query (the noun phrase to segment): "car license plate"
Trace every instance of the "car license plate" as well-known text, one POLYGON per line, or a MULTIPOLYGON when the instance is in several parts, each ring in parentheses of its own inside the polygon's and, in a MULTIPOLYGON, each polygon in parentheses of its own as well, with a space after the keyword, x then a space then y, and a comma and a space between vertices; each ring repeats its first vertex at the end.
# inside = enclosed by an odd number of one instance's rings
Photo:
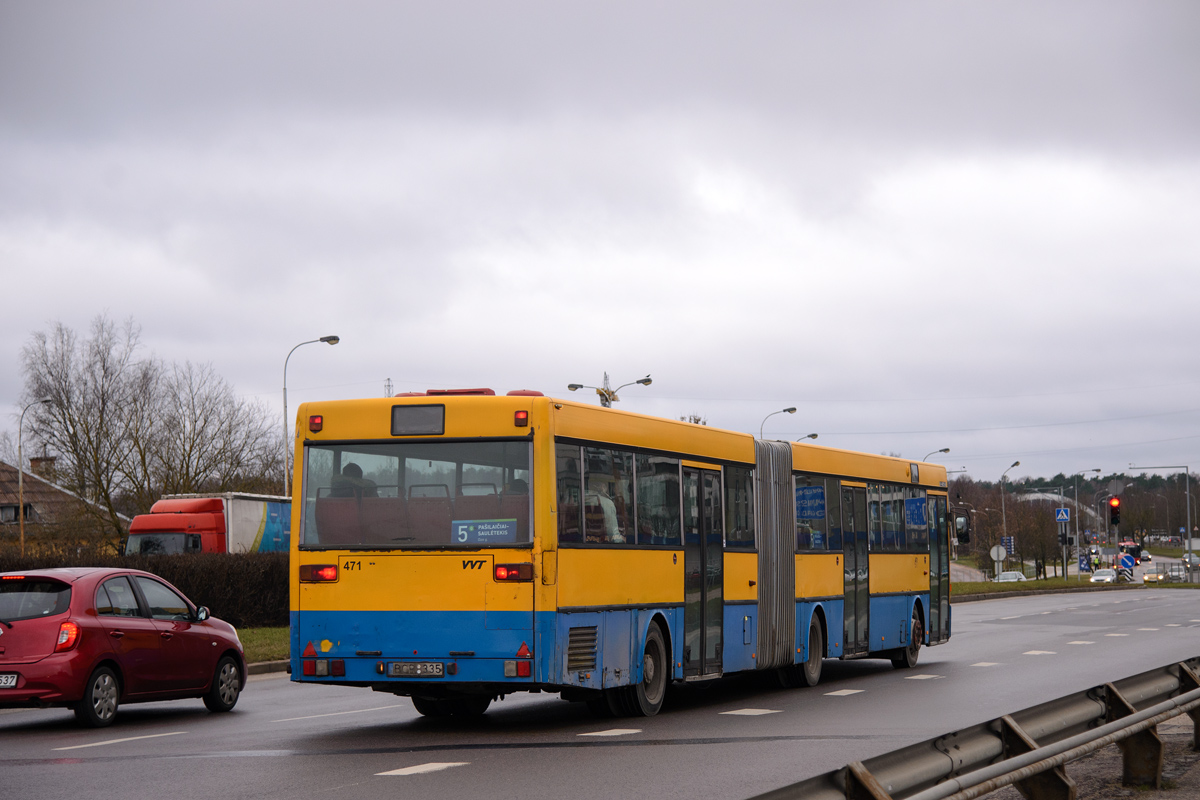
POLYGON ((389 667, 389 677, 411 677, 440 678, 444 676, 444 665, 440 662, 390 662, 389 667))
POLYGON ((18 679, 18 674, 14 673, 8 673, 4 674, 0 674, 0 688, 12 688, 16 687, 18 679))

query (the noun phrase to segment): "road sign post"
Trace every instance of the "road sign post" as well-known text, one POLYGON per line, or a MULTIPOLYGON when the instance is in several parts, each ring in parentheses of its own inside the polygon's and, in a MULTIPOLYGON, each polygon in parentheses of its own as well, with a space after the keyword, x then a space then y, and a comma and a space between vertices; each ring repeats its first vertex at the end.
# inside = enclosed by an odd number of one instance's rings
POLYGON ((996 577, 998 580, 1001 570, 1001 565, 1007 554, 1007 551, 1004 545, 999 544, 992 547, 990 551, 990 555, 994 561, 996 577))

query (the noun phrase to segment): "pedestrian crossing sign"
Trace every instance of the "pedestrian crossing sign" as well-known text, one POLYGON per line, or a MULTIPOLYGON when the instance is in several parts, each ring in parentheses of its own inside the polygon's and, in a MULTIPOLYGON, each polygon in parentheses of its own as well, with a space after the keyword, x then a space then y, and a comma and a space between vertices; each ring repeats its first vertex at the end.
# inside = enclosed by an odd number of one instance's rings
POLYGON ((1061 522, 1067 522, 1070 518, 1070 509, 1065 507, 1056 509, 1056 521, 1061 522))

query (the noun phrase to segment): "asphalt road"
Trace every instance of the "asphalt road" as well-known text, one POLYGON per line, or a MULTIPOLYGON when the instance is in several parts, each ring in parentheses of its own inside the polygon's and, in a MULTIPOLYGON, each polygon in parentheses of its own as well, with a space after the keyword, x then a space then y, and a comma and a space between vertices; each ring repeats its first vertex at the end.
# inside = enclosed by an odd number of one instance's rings
POLYGON ((495 704, 482 720, 428 720, 417 715, 408 700, 360 689, 297 686, 281 675, 253 677, 234 713, 210 715, 199 700, 125 706, 114 726, 98 731, 78 729, 69 710, 0 711, 0 791, 5 797, 72 798, 350 798, 601 798, 671 794, 699 798, 743 798, 929 737, 1108 681, 1200 654, 1200 591, 1150 589, 999 599, 955 606, 952 642, 923 652, 917 669, 899 672, 883 661, 826 662, 823 682, 814 689, 781 690, 759 675, 673 692, 663 713, 654 718, 594 719, 583 706, 545 695, 517 695, 495 704))

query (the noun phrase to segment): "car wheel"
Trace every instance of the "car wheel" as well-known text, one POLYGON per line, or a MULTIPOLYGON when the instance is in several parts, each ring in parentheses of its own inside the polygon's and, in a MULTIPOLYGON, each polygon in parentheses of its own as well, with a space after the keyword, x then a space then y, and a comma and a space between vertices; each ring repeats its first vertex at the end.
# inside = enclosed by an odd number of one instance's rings
POLYGON ((241 685, 241 676, 235 660, 229 656, 224 656, 217 664, 212 683, 204 698, 205 705, 211 712, 227 712, 233 709, 237 702, 240 695, 241 685))
POLYGON ((91 675, 85 688, 83 697, 74 708, 74 712, 79 722, 87 727, 96 728, 108 726, 114 721, 119 701, 120 689, 115 674, 110 668, 101 666, 97 668, 91 675))

